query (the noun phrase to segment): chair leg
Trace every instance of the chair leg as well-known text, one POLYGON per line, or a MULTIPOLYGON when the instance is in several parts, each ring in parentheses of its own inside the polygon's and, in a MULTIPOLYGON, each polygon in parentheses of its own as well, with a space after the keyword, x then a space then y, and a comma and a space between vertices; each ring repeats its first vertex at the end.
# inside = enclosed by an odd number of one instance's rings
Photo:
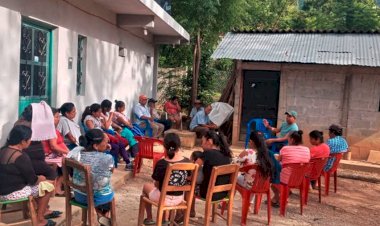
POLYGON ((87 214, 88 216, 87 215, 88 221, 88 225, 90 226, 95 225, 97 224, 95 208, 94 207, 92 208, 88 208, 87 214))
POLYGON ((302 183, 299 188, 300 192, 300 210, 302 216, 303 214, 303 205, 304 201, 303 197, 304 187, 304 183, 302 183))
POLYGON ((174 221, 176 213, 176 210, 170 210, 169 213, 170 218, 169 219, 170 224, 168 225, 173 226, 174 225, 174 221))
POLYGON ((256 194, 255 197, 254 210, 254 214, 258 214, 260 209, 262 198, 262 194, 256 194))
POLYGON ((65 212, 66 216, 66 222, 65 222, 67 226, 71 226, 72 220, 72 208, 70 203, 68 203, 67 199, 66 202, 66 209, 65 207, 66 213, 65 212))
POLYGON ((310 180, 309 178, 305 178, 304 182, 304 184, 305 182, 303 191, 304 193, 304 202, 306 206, 308 202, 308 196, 310 189, 310 180))
POLYGON ((115 226, 117 225, 116 214, 116 209, 115 198, 113 198, 111 202, 111 226, 115 226))
POLYGON ((228 206, 227 221, 227 225, 230 226, 232 225, 232 215, 233 201, 231 198, 228 202, 228 206))
MULTIPOLYGON (((82 209, 82 226, 86 226, 87 224, 87 220, 88 216, 87 215, 88 210, 89 211, 91 211, 83 208, 82 209)), ((89 225, 91 225, 91 222, 89 222, 89 225)))
POLYGON ((318 179, 318 185, 319 199, 319 203, 321 203, 321 175, 318 179))
POLYGON ((22 207, 23 217, 24 219, 28 219, 29 217, 28 213, 29 209, 28 206, 28 202, 22 202, 22 207))
POLYGON ((136 176, 139 165, 139 159, 140 159, 138 155, 137 155, 135 159, 133 171, 133 177, 135 177, 136 176))
POLYGON ((212 212, 211 219, 212 217, 211 222, 215 223, 216 218, 215 220, 217 205, 216 207, 217 203, 213 203, 215 204, 212 204, 212 212))
POLYGON ((268 190, 267 195, 267 201, 268 205, 267 206, 267 211, 268 225, 270 224, 271 216, 271 195, 270 190, 268 190))
POLYGON ((330 175, 329 173, 325 173, 325 195, 328 196, 329 194, 329 187, 330 179, 330 175))
POLYGON ((205 210, 204 221, 204 226, 209 226, 210 224, 211 207, 212 204, 207 202, 206 200, 205 210))
POLYGON ((145 207, 145 203, 143 199, 144 196, 141 195, 140 198, 140 205, 139 209, 138 222, 138 226, 140 226, 144 223, 143 222, 145 207))
POLYGON ((28 203, 30 215, 31 221, 33 226, 37 226, 38 225, 37 214, 36 215, 36 210, 33 197, 32 196, 29 196, 28 200, 29 199, 28 203))
POLYGON ((162 223, 164 214, 164 210, 163 210, 160 208, 158 208, 157 212, 156 225, 158 226, 162 226, 162 223))
POLYGON ((250 196, 251 196, 249 192, 249 194, 245 193, 242 197, 242 209, 241 222, 241 226, 245 226, 246 224, 248 212, 250 205, 250 196))
POLYGON ((280 185, 280 214, 281 216, 285 216, 286 207, 287 205, 287 201, 289 194, 289 189, 287 185, 282 185, 284 184, 280 185))
POLYGON ((337 171, 335 171, 334 174, 334 193, 338 192, 337 191, 337 171))

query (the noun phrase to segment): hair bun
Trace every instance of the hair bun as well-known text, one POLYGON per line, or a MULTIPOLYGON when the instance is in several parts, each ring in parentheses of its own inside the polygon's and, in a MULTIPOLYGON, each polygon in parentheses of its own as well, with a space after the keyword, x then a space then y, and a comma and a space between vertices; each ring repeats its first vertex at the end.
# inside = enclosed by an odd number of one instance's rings
POLYGON ((303 131, 302 130, 298 130, 298 134, 302 136, 303 135, 303 131))
POLYGON ((323 136, 324 135, 323 131, 319 131, 320 135, 323 136))

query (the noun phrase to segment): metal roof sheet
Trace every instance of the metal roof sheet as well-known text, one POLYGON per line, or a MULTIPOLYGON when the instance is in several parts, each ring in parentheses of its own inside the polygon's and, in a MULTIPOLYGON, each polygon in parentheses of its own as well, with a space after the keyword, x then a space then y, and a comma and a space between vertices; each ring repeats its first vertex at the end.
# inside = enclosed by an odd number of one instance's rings
POLYGON ((292 32, 287 32, 283 31, 277 32, 256 32, 231 32, 226 35, 213 54, 211 58, 218 59, 223 58, 252 61, 299 63, 326 64, 335 65, 352 65, 376 67, 380 67, 380 34, 377 32, 360 33, 350 32, 292 32))

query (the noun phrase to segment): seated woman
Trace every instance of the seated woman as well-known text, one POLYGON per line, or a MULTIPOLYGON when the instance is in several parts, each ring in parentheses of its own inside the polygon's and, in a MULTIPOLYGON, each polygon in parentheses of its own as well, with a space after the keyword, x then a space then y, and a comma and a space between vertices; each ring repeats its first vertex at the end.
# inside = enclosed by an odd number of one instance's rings
MULTIPOLYGON (((181 147, 180 139, 178 135, 173 133, 170 133, 165 136, 164 141, 164 147, 167 154, 167 157, 158 161, 153 172, 152 177, 155 183, 148 183, 144 185, 143 190, 143 195, 147 197, 154 202, 158 202, 160 198, 161 193, 160 192, 162 188, 166 170, 169 164, 182 163, 190 162, 188 158, 183 157, 180 151, 180 145, 181 147)), ((169 185, 174 186, 182 186, 186 185, 188 176, 190 176, 187 171, 173 171, 173 172, 170 178, 169 185)), ((175 206, 180 204, 184 200, 184 196, 183 192, 168 192, 165 201, 165 206, 175 206)), ((152 214, 152 209, 151 205, 146 205, 147 218, 144 221, 144 225, 154 225, 157 223, 153 221, 152 214)), ((169 216, 165 216, 165 221, 167 222, 169 216)))
MULTIPOLYGON (((265 177, 271 177, 274 170, 273 164, 271 158, 270 160, 269 152, 265 143, 265 141, 262 135, 255 131, 253 131, 250 135, 249 145, 251 149, 247 149, 240 153, 238 157, 237 162, 241 164, 241 167, 254 164, 257 164, 262 176, 265 177)), ((241 186, 245 188, 250 190, 254 183, 254 179, 257 171, 251 168, 248 172, 240 174, 237 179, 237 183, 241 186)))
MULTIPOLYGON (((108 129, 107 125, 105 124, 106 120, 102 117, 102 110, 100 105, 95 103, 85 109, 82 116, 82 122, 85 128, 85 130, 98 129, 102 131, 108 129)), ((118 157, 119 153, 123 158, 123 159, 126 163, 126 170, 133 170, 133 168, 132 164, 130 164, 129 156, 126 150, 125 151, 126 144, 120 141, 112 135, 108 133, 106 133, 110 141, 111 149, 111 154, 114 156, 115 160, 115 166, 117 166, 118 157)), ((110 117, 112 117, 112 113, 111 112, 110 117)))
MULTIPOLYGON (((110 225, 110 220, 107 216, 111 206, 110 203, 114 197, 114 193, 111 187, 111 180, 114 164, 111 156, 104 153, 109 147, 109 140, 107 135, 102 130, 96 129, 91 129, 86 132, 85 136, 81 136, 79 140, 80 142, 80 146, 75 148, 68 154, 68 158, 76 160, 85 165, 90 165, 93 185, 94 205, 95 203, 96 210, 99 215, 99 223, 103 225, 110 225)), ((82 172, 79 172, 74 169, 73 176, 73 183, 79 185, 85 185, 85 178, 82 172)), ((74 197, 76 201, 83 204, 87 204, 87 195, 77 190, 74 190, 74 197)))
MULTIPOLYGON (((304 131, 300 130, 298 131, 294 131, 290 133, 288 140, 288 146, 284 146, 280 151, 279 155, 275 155, 278 162, 279 160, 283 166, 287 164, 296 163, 308 163, 310 160, 310 151, 308 147, 302 145, 303 143, 302 135, 304 131)), ((277 185, 272 184, 272 191, 274 192, 274 196, 272 199, 272 206, 279 207, 280 192, 277 185)), ((288 183, 290 174, 288 168, 282 168, 280 175, 280 179, 281 183, 286 184, 288 183)))
MULTIPOLYGON (((329 157, 330 153, 330 149, 328 145, 324 143, 323 132, 316 130, 314 130, 309 133, 310 142, 313 146, 310 150, 311 159, 325 158, 329 157)), ((316 182, 314 179, 311 183, 313 189, 316 189, 316 185, 315 187, 316 182)))
POLYGON ((59 109, 62 116, 57 127, 57 129, 64 137, 64 141, 66 146, 71 150, 76 147, 79 143, 79 137, 81 136, 81 132, 80 127, 74 120, 77 112, 74 104, 69 102, 68 103, 64 103, 59 109))
MULTIPOLYGON (((45 177, 41 175, 37 176, 35 172, 31 161, 28 155, 24 151, 31 143, 32 130, 28 127, 23 125, 16 125, 11 131, 4 147, 0 151, 0 200, 3 201, 16 200, 32 196, 37 199, 37 215, 38 225, 45 225, 52 226, 56 224, 54 221, 44 219, 50 217, 51 217, 52 212, 47 209, 51 193, 51 191, 45 191, 44 195, 39 196, 39 184, 42 182, 47 183, 45 177)), ((60 214, 55 214, 56 218, 60 214)))
POLYGON ((179 128, 181 123, 181 118, 180 111, 181 113, 181 108, 179 104, 179 100, 177 96, 173 96, 170 100, 165 103, 164 108, 168 115, 168 118, 171 122, 172 120, 173 126, 174 124, 176 128, 179 128))
POLYGON ((31 144, 25 149, 25 153, 30 157, 34 170, 37 175, 41 175, 45 176, 47 180, 51 181, 55 180, 57 176, 56 172, 45 160, 45 155, 43 146, 42 141, 51 139, 56 138, 56 135, 54 123, 54 118, 50 106, 44 102, 39 103, 34 103, 26 107, 21 115, 20 119, 14 125, 25 125, 31 128, 33 132, 31 140, 32 140, 31 144))
POLYGON ((144 134, 138 126, 134 126, 131 122, 129 118, 124 114, 125 108, 125 103, 122 101, 115 100, 115 108, 113 120, 115 123, 123 128, 126 128, 132 132, 132 136, 144 136, 144 134))
MULTIPOLYGON (((337 153, 343 153, 348 151, 348 145, 346 140, 342 137, 343 133, 343 128, 337 125, 332 124, 329 128, 329 138, 327 141, 327 145, 329 146, 330 150, 330 154, 337 153)), ((324 168, 325 172, 329 171, 332 167, 335 161, 335 157, 330 157, 324 168)))
MULTIPOLYGON (((199 194, 201 198, 206 198, 209 184, 213 167, 216 166, 227 165, 231 163, 232 153, 225 139, 224 135, 216 133, 215 131, 209 130, 202 138, 203 157, 198 159, 196 162, 198 165, 203 166, 203 175, 204 179, 200 185, 199 194)), ((229 183, 230 177, 228 174, 223 176, 219 176, 216 181, 217 185, 221 185, 229 183)), ((214 194, 212 200, 214 201, 223 199, 227 196, 228 192, 220 192, 214 194)), ((195 217, 195 206, 193 201, 191 213, 191 217, 195 217)))
MULTIPOLYGON (((62 172, 62 158, 66 156, 66 155, 69 151, 65 144, 62 136, 58 130, 56 130, 56 132, 57 138, 53 138, 48 140, 49 141, 43 141, 42 143, 44 147, 45 155, 45 161, 49 164, 53 164, 57 165, 57 171, 58 177, 56 178, 55 187, 55 194, 58 196, 62 196, 65 194, 62 190, 63 173, 62 172)), ((51 108, 54 116, 54 124, 57 128, 57 126, 60 120, 60 117, 59 110, 55 108, 51 108)))

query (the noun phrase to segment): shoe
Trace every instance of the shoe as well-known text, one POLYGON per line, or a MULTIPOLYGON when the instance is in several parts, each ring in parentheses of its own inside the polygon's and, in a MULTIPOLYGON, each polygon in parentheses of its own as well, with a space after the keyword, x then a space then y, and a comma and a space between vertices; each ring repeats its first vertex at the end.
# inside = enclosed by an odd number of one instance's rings
POLYGON ((45 219, 51 219, 60 217, 60 215, 64 212, 58 211, 52 211, 52 212, 44 216, 45 219))
POLYGON ((100 216, 98 219, 99 224, 105 226, 111 226, 111 219, 103 216, 100 216))
POLYGON ((146 225, 154 225, 157 223, 151 219, 146 219, 148 218, 144 219, 143 224, 146 225))
POLYGON ((194 211, 195 212, 191 211, 190 214, 190 218, 195 218, 196 216, 196 212, 194 211))
POLYGON ((57 223, 53 221, 49 219, 48 221, 47 219, 47 223, 44 225, 47 226, 55 226, 56 224, 57 223))
POLYGON ((134 164, 128 163, 130 164, 126 164, 125 170, 128 171, 133 171, 134 166, 132 165, 134 164))

